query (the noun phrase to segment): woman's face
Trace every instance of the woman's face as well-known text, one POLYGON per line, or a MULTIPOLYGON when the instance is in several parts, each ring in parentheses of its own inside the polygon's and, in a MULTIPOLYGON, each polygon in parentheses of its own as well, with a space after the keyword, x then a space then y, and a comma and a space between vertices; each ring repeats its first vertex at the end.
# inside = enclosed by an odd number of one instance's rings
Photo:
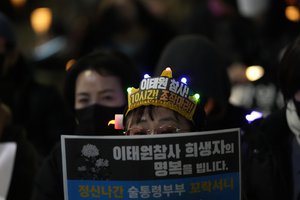
POLYGON ((143 114, 140 119, 138 119, 134 116, 133 115, 129 115, 127 121, 127 130, 126 134, 129 135, 146 135, 170 133, 187 132, 191 131, 191 126, 189 122, 183 117, 180 114, 176 115, 175 112, 169 109, 162 107, 153 107, 152 114, 153 114, 153 118, 150 117, 149 112, 149 107, 146 107, 143 114))
POLYGON ((75 98, 75 109, 79 109, 87 107, 96 104, 108 107, 119 107, 125 105, 126 101, 124 93, 122 90, 122 86, 120 81, 118 77, 114 76, 103 76, 93 70, 85 70, 79 74, 76 81, 75 98))

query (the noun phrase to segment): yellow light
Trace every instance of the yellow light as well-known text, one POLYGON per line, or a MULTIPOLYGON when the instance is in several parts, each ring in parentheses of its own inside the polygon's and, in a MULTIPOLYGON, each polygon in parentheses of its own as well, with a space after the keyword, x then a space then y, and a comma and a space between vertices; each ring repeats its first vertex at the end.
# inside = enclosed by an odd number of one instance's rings
POLYGON ((262 66, 255 65, 247 67, 246 72, 245 70, 245 74, 248 80, 251 81, 255 81, 261 78, 261 76, 262 78, 264 74, 264 70, 262 66))
POLYGON ((27 0, 10 0, 11 3, 13 7, 18 8, 23 7, 25 5, 27 0))
POLYGON ((132 89, 132 87, 128 87, 127 90, 128 93, 131 93, 132 89))
POLYGON ((108 123, 108 127, 110 125, 114 125, 115 124, 115 120, 110 120, 108 123))
POLYGON ((200 98, 200 95, 197 93, 193 95, 195 96, 194 97, 197 102, 200 98))
POLYGON ((300 13, 299 9, 295 6, 287 6, 285 10, 285 15, 287 19, 294 22, 298 22, 300 19, 300 13))
POLYGON ((36 34, 42 34, 46 33, 49 29, 51 25, 52 21, 52 13, 51 9, 47 8, 36 8, 31 14, 31 25, 36 34))
POLYGON ((168 77, 168 78, 172 78, 172 71, 170 67, 169 67, 165 68, 165 69, 161 74, 161 76, 168 77))
POLYGON ((70 59, 66 64, 65 70, 67 71, 70 70, 73 65, 74 63, 75 65, 76 61, 75 59, 70 59))

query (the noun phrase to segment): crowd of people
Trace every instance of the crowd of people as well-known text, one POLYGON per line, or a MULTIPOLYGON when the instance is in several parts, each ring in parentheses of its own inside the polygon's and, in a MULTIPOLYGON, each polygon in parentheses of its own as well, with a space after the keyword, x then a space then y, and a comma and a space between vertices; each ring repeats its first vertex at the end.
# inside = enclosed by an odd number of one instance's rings
MULTIPOLYGON (((300 39, 300 32, 294 31, 294 26, 282 33, 283 24, 271 27, 267 12, 257 18, 246 19, 238 16, 238 6, 230 1, 207 0, 207 7, 201 2, 194 2, 194 7, 186 6, 192 14, 181 21, 183 30, 176 30, 173 24, 151 9, 149 1, 134 1, 102 1, 97 14, 76 41, 71 39, 73 49, 64 53, 66 57, 75 57, 76 61, 64 73, 64 83, 59 90, 55 87, 39 83, 34 77, 34 68, 19 49, 12 23, 6 15, 0 13, 0 145, 12 142, 16 144, 16 152, 9 152, 14 160, 11 174, 5 180, 1 178, 1 184, 6 183, 8 189, 3 195, 8 200, 24 199, 29 200, 64 200, 62 161, 60 138, 62 134, 85 135, 136 135, 191 132, 237 128, 241 128, 242 192, 242 200, 279 199, 300 200, 300 39), (284 96, 284 106, 273 108, 269 114, 251 123, 244 118, 256 107, 245 107, 234 105, 229 100, 232 89, 232 81, 228 73, 228 68, 237 62, 250 63, 257 62, 265 66, 266 76, 263 81, 272 82, 284 96), (185 113, 168 99, 164 99, 165 103, 151 103, 142 101, 135 105, 128 101, 130 94, 126 89, 131 86, 138 87, 144 72, 169 79, 178 78, 185 75, 191 88, 201 95, 201 101, 194 101, 195 109, 185 113), (124 131, 117 130, 108 124, 115 114, 124 114, 124 131), (266 40, 271 28, 278 31, 266 40), (206 13, 210 22, 200 18, 206 13), (203 13, 195 12, 199 7, 203 13)), ((0 161, 0 176, 4 166, 0 161)), ((278 7, 276 3, 269 12, 278 7)))

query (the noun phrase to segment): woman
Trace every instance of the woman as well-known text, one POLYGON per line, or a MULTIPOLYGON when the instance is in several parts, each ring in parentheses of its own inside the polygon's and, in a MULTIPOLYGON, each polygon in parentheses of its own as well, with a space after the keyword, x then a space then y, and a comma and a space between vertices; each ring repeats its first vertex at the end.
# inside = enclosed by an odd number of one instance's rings
POLYGON ((247 174, 245 176, 248 199, 275 199, 300 200, 300 121, 300 56, 300 35, 292 41, 286 47, 278 66, 278 83, 282 92, 285 102, 285 106, 261 120, 255 122, 249 134, 249 150, 246 159, 246 170, 247 174))
POLYGON ((184 132, 199 131, 204 128, 205 116, 203 105, 201 101, 201 97, 199 94, 195 93, 186 85, 186 81, 184 79, 180 81, 173 79, 171 68, 166 68, 162 73, 160 77, 150 78, 152 77, 146 77, 141 81, 139 89, 130 88, 128 96, 128 108, 125 114, 125 120, 126 134, 129 135, 156 134, 173 133, 184 132))
POLYGON ((126 88, 133 82, 137 82, 136 80, 139 75, 137 70, 131 60, 121 53, 114 51, 101 51, 99 52, 91 53, 78 61, 68 72, 66 79, 65 90, 66 99, 71 111, 73 112, 77 123, 75 128, 77 133, 84 134, 103 134, 108 135, 116 132, 112 127, 108 126, 108 122, 113 119, 115 114, 119 113, 123 113, 126 103, 126 88))
MULTIPOLYGON (((120 133, 112 127, 108 126, 108 122, 113 119, 115 114, 119 113, 123 113, 126 103, 126 89, 129 83, 136 82, 136 79, 139 75, 135 65, 123 54, 113 51, 97 51, 82 58, 75 63, 67 73, 65 88, 65 95, 71 110, 74 114, 76 121, 74 129, 64 133, 69 134, 75 131, 75 134, 96 135, 113 135, 120 133)), ((64 200, 63 185, 62 165, 61 148, 59 143, 45 161, 37 177, 34 192, 32 199, 40 200, 41 199, 46 200, 50 199, 57 200, 64 200)))
POLYGON ((181 35, 171 40, 165 47, 156 66, 155 74, 159 74, 166 65, 171 66, 174 71, 174 76, 177 76, 183 73, 186 73, 191 81, 190 86, 202 94, 202 100, 205 104, 204 109, 205 109, 207 122, 206 123, 205 130, 214 130, 240 127, 243 129, 247 127, 248 123, 245 117, 250 111, 241 107, 233 105, 229 102, 231 87, 226 69, 226 68, 229 63, 224 55, 212 41, 200 35, 189 34, 187 35, 181 35))

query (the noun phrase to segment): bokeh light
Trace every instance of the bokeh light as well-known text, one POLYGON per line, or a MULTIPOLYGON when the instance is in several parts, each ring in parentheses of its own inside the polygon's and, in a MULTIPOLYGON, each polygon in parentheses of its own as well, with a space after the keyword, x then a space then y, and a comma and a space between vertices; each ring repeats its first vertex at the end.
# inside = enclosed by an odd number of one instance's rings
POLYGON ((35 33, 39 35, 42 34, 47 33, 51 25, 52 21, 52 13, 51 9, 47 8, 38 8, 33 11, 32 10, 31 17, 31 25, 35 33))
POLYGON ((76 63, 76 60, 74 59, 70 59, 66 64, 65 68, 67 72, 69 70, 70 70, 72 66, 76 63))
POLYGON ((255 81, 259 79, 264 76, 264 70, 262 66, 256 65, 251 66, 247 67, 246 71, 245 72, 246 76, 249 81, 255 81))
POLYGON ((13 7, 18 8, 24 7, 25 3, 26 5, 27 0, 10 0, 10 4, 11 3, 13 7))
POLYGON ((288 20, 295 22, 299 22, 300 20, 300 12, 298 7, 294 6, 287 6, 285 10, 285 15, 288 20))

